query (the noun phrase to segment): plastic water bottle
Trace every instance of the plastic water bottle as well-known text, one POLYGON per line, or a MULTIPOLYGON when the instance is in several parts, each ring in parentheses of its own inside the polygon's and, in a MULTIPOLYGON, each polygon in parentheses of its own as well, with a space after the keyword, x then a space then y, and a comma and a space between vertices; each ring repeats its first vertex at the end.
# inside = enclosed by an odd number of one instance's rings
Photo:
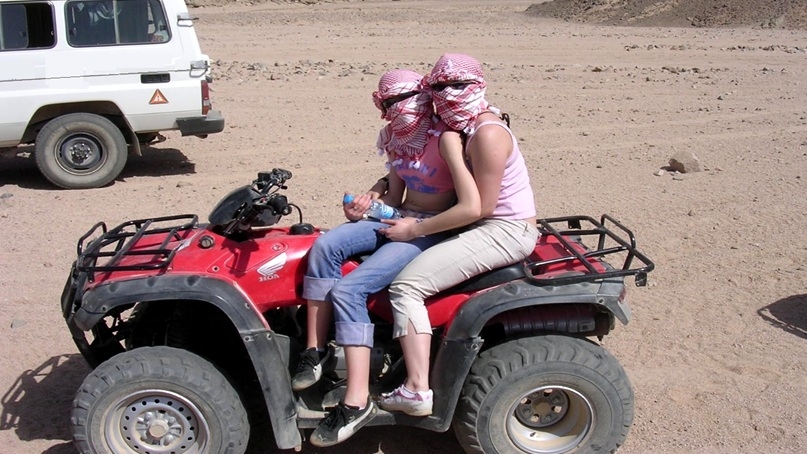
MULTIPOLYGON (((379 200, 373 200, 368 210, 364 215, 365 218, 384 219, 395 219, 402 218, 398 209, 385 204, 379 200)), ((344 204, 351 203, 354 199, 354 195, 346 194, 343 199, 344 204)))

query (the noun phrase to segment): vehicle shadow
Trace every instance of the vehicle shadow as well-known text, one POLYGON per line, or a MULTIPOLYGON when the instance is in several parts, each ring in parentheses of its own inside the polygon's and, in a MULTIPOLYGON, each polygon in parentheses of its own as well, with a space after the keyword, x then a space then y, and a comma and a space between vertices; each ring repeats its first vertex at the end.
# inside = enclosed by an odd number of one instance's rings
POLYGON ((807 339, 807 294, 800 294, 787 297, 762 308, 757 311, 760 317, 772 325, 804 339, 807 339))
POLYGON ((141 157, 130 153, 126 165, 116 181, 131 177, 149 177, 195 174, 195 164, 191 161, 179 150, 175 148, 162 148, 158 146, 144 146, 141 150, 141 157))
MULTIPOLYGON (((423 429, 405 426, 372 426, 363 428, 347 441, 326 449, 328 454, 465 454, 463 450, 454 436, 452 429, 444 433, 437 433, 423 429)), ((322 454, 325 450, 311 445, 308 440, 304 440, 300 451, 288 450, 278 450, 268 435, 262 443, 255 443, 254 436, 247 454, 287 453, 302 454, 322 454)), ((306 436, 310 436, 312 430, 306 430, 306 436)))
MULTIPOLYGON (((24 371, 2 397, 2 412, 0 416, 0 431, 13 430, 20 441, 50 440, 58 442, 45 450, 42 454, 75 454, 77 451, 73 444, 69 425, 73 396, 90 369, 80 354, 54 356, 35 369, 24 371)), ((450 430, 444 434, 411 427, 374 426, 364 428, 349 440, 327 450, 332 454, 408 454, 414 452, 421 454, 463 454, 462 449, 450 430)), ((271 428, 263 424, 259 424, 252 428, 253 435, 248 454, 295 452, 278 450, 271 435, 271 428)), ((304 440, 300 454, 321 454, 322 449, 314 447, 304 440)))
MULTIPOLYGON (((396 426, 373 426, 364 428, 349 440, 328 450, 329 454, 348 454, 352 453, 369 454, 408 454, 412 453, 425 454, 463 454, 464 450, 460 446, 451 430, 444 433, 438 433, 419 428, 396 426)), ((321 453, 322 449, 316 448, 305 441, 301 454, 312 454, 321 453)))
MULTIPOLYGON (((142 157, 132 154, 128 156, 126 165, 115 181, 119 182, 131 177, 150 177, 195 174, 195 164, 191 161, 179 150, 175 148, 161 148, 157 146, 144 146, 141 150, 142 157)), ((0 148, 0 188, 7 186, 16 186, 22 188, 40 190, 59 190, 59 188, 50 183, 38 170, 33 154, 34 146, 21 146, 14 148, 0 148)))
POLYGON ((49 182, 40 174, 33 157, 33 147, 0 148, 0 188, 7 186, 16 186, 23 188, 41 190, 52 190, 57 188, 49 182))
POLYGON ((25 441, 44 440, 64 440, 68 442, 51 448, 47 452, 51 454, 76 452, 71 443, 72 437, 69 426, 72 403, 75 392, 90 370, 83 358, 78 354, 53 356, 36 369, 24 371, 4 394, 2 398, 2 412, 0 416, 0 430, 14 430, 19 440, 25 441))

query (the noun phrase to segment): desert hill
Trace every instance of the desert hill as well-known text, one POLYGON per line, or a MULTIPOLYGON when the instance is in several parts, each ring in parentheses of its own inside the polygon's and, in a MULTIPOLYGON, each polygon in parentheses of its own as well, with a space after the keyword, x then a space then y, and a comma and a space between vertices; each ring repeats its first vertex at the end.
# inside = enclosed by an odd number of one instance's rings
POLYGON ((739 27, 766 28, 807 29, 807 1, 801 0, 788 1, 784 0, 554 0, 531 5, 527 10, 527 14, 564 20, 609 25, 735 28, 739 27))
MULTIPOLYGON (((731 28, 807 29, 807 0, 551 0, 533 4, 526 9, 524 14, 558 19, 566 21, 606 25, 670 27, 731 28)), ((258 5, 264 3, 287 4, 297 4, 312 6, 328 3, 345 3, 362 2, 367 0, 185 0, 190 7, 212 7, 230 4, 258 5)), ((379 1, 398 1, 394 0, 374 0, 379 1)))

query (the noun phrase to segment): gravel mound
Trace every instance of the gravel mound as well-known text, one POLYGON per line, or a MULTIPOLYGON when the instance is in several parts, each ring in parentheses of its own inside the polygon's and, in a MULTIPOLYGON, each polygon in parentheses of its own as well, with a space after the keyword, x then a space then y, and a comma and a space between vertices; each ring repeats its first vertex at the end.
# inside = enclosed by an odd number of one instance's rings
POLYGON ((525 12, 530 15, 553 18, 569 21, 608 25, 662 26, 683 27, 739 28, 768 28, 807 29, 807 2, 784 2, 780 0, 556 0, 532 5, 525 12))

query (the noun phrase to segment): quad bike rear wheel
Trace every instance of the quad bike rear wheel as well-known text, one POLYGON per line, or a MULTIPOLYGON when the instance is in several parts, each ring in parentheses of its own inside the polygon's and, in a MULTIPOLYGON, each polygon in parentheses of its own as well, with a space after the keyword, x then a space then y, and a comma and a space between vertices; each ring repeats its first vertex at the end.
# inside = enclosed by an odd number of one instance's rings
POLYGON ((467 453, 519 453, 542 454, 577 453, 612 453, 624 442, 633 418, 633 393, 627 375, 614 357, 601 347, 586 340, 558 334, 509 341, 481 353, 466 380, 453 424, 456 436, 467 453))
POLYGON ((159 346, 140 348, 119 354, 106 361, 86 377, 74 400, 72 418, 74 442, 81 453, 152 454, 243 453, 246 449, 249 437, 249 425, 246 412, 237 393, 220 372, 211 364, 195 354, 176 348, 159 346))

